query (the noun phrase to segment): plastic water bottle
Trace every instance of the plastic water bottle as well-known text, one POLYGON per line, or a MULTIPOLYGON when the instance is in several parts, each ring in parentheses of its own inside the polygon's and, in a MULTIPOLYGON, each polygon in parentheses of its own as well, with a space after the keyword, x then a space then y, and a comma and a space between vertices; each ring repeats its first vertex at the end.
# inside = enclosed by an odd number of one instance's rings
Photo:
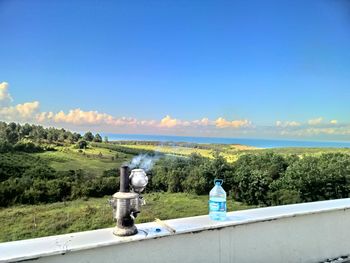
POLYGON ((210 192, 209 197, 209 217, 213 220, 218 220, 222 221, 226 219, 226 193, 224 189, 222 187, 223 180, 219 179, 215 179, 214 182, 215 185, 210 192))

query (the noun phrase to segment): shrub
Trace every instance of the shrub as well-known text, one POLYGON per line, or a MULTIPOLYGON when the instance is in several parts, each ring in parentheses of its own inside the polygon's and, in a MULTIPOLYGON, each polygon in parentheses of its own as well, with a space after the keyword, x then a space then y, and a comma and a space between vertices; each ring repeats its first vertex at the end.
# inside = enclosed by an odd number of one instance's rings
POLYGON ((5 140, 0 140, 0 153, 5 153, 13 151, 13 147, 12 144, 5 140))
POLYGON ((34 142, 28 141, 18 141, 13 147, 14 150, 16 151, 20 151, 30 153, 42 152, 44 150, 39 145, 32 143, 34 142))
POLYGON ((234 172, 232 180, 232 189, 235 194, 236 198, 249 204, 258 205, 268 205, 272 203, 269 199, 271 192, 271 185, 273 181, 279 179, 284 173, 288 165, 283 156, 272 153, 266 153, 261 155, 253 154, 242 155, 234 164, 234 172))
POLYGON ((276 191, 275 196, 280 191, 294 194, 292 199, 290 194, 285 197, 279 197, 277 204, 293 203, 296 200, 300 202, 304 202, 342 198, 348 197, 350 192, 350 186, 349 182, 350 176, 350 158, 348 154, 331 153, 323 154, 319 157, 309 156, 302 158, 290 165, 286 171, 285 176, 275 182, 273 187, 276 191))
POLYGON ((87 147, 87 142, 85 140, 81 140, 77 143, 76 147, 79 149, 86 149, 87 147))

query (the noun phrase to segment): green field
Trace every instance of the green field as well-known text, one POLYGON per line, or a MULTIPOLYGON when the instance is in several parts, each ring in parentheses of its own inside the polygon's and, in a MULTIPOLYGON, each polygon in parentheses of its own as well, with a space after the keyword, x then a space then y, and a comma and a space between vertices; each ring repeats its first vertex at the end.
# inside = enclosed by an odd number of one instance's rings
MULTIPOLYGON (((271 152, 279 154, 283 154, 288 155, 288 154, 303 155, 307 155, 318 156, 324 153, 343 153, 350 154, 350 148, 313 148, 293 147, 286 147, 284 148, 279 148, 263 149, 259 149, 258 152, 261 153, 267 152, 271 152)), ((244 153, 252 153, 252 151, 247 150, 249 151, 244 151, 244 153)))
POLYGON ((219 153, 224 156, 227 161, 231 163, 236 161, 241 155, 246 154, 254 153, 259 154, 269 152, 286 155, 294 154, 300 156, 312 155, 315 156, 321 155, 323 153, 343 153, 350 154, 350 148, 308 148, 296 147, 274 148, 269 149, 257 148, 248 146, 240 145, 209 144, 198 145, 196 144, 175 143, 172 145, 164 144, 155 142, 151 144, 146 142, 116 142, 120 145, 127 148, 140 150, 155 151, 167 154, 171 154, 183 156, 187 156, 193 153, 201 154, 204 157, 213 158, 214 153, 219 153))
POLYGON ((48 151, 41 153, 35 153, 34 155, 41 157, 43 160, 48 162, 50 166, 57 170, 74 170, 81 169, 93 174, 99 175, 105 170, 107 170, 120 167, 122 163, 129 162, 133 155, 122 153, 116 151, 102 148, 92 147, 90 147, 80 152, 72 147, 58 147, 54 148, 58 151, 48 151))
MULTIPOLYGON (((0 234, 0 242, 10 241, 24 239, 75 232, 90 230, 114 226, 112 215, 112 209, 108 203, 109 196, 102 198, 91 198, 87 200, 80 199, 72 201, 38 205, 22 205, 5 208, 0 208, 0 219, 2 227, 0 234)), ((142 207, 142 211, 137 219, 136 223, 148 222, 152 221, 156 218, 165 219, 177 218, 207 214, 208 210, 207 206, 208 196, 201 196, 182 193, 150 193, 145 195, 146 205, 142 207)), ((228 211, 247 209, 252 207, 231 200, 227 200, 228 211)))
MULTIPOLYGON (((125 142, 120 142, 120 146, 140 151, 155 151, 166 154, 170 154, 182 156, 187 156, 193 153, 196 153, 208 158, 212 158, 216 152, 224 156, 228 162, 234 162, 243 154, 253 153, 258 154, 268 152, 272 152, 285 155, 294 154, 300 156, 312 155, 317 156, 323 153, 345 153, 350 154, 350 148, 306 148, 294 147, 284 148, 262 149, 238 145, 229 145, 205 144, 198 147, 194 143, 187 146, 174 144, 173 146, 158 144, 155 143, 151 145, 143 142, 137 142, 137 144, 132 144, 125 142)), ((74 170, 81 169, 94 174, 101 174, 102 171, 120 167, 120 165, 131 160, 133 155, 111 149, 104 149, 105 143, 101 143, 99 148, 91 146, 81 152, 73 147, 56 147, 56 151, 49 151, 33 154, 39 156, 44 160, 48 162, 55 170, 74 170)))

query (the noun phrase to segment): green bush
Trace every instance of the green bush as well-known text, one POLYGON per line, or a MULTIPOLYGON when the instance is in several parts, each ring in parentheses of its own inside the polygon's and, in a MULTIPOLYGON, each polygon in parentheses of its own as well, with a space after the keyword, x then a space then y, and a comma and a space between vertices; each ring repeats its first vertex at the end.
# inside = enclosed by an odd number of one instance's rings
POLYGON ((271 197, 271 185, 273 181, 277 180, 283 175, 287 168, 288 164, 282 155, 271 153, 266 153, 261 155, 255 154, 249 154, 241 156, 233 165, 234 172, 232 175, 231 186, 236 198, 249 204, 260 205, 267 205, 271 204, 270 195, 271 197))
POLYGON ((119 171, 115 169, 105 171, 102 176, 97 177, 93 177, 81 170, 57 171, 52 168, 40 158, 26 153, 8 153, 4 154, 0 154, 0 208, 18 203, 27 204, 47 203, 74 199, 82 197, 98 197, 113 194, 117 189, 119 181, 119 171))
POLYGON ((2 139, 1 141, 0 139, 0 153, 4 153, 11 152, 13 151, 13 147, 12 144, 7 141, 2 139))
POLYGON ((32 143, 34 142, 28 141, 18 141, 13 147, 14 150, 17 151, 27 152, 28 153, 43 152, 43 147, 42 149, 39 145, 32 143))
POLYGON ((193 154, 188 157, 165 157, 160 159, 156 164, 151 171, 151 189, 155 191, 184 192, 202 194, 208 194, 210 190, 213 186, 213 182, 215 178, 225 179, 230 177, 232 172, 232 168, 225 160, 222 156, 218 155, 213 160, 205 158, 197 154, 193 154))
POLYGON ((86 149, 88 144, 87 143, 85 140, 81 140, 76 144, 76 148, 79 149, 86 149))
POLYGON ((350 192, 350 159, 349 155, 337 153, 335 154, 327 153, 329 154, 323 154, 319 157, 308 156, 300 159, 289 166, 284 176, 274 183, 273 187, 276 191, 274 199, 277 199, 276 204, 281 204, 299 202, 304 202, 343 198, 348 197, 350 192), (289 196, 276 198, 276 194, 280 191, 292 193, 294 194, 289 196))

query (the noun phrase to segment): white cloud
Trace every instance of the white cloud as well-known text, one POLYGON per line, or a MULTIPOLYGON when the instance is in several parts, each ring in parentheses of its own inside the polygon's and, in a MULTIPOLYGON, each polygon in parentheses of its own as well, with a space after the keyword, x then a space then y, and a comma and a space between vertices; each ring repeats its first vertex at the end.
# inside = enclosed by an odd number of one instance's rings
POLYGON ((292 129, 289 127, 285 127, 284 126, 282 130, 280 130, 280 134, 284 136, 301 137, 312 137, 326 135, 339 136, 350 135, 350 123, 346 124, 338 125, 334 125, 338 123, 336 122, 331 122, 316 126, 314 125, 302 125, 298 127, 292 129))
POLYGON ((297 127, 301 126, 301 123, 294 121, 286 121, 284 122, 280 121, 276 121, 276 126, 279 127, 297 127))
POLYGON ((305 123, 276 121, 276 127, 280 128, 279 133, 284 136, 301 137, 306 137, 325 136, 332 135, 332 137, 339 136, 350 135, 350 123, 346 124, 338 125, 338 121, 335 119, 325 122, 322 121, 325 120, 321 117, 312 119, 305 123))
MULTIPOLYGON (((142 127, 151 129, 162 128, 166 128, 171 129, 175 128, 183 130, 194 131, 196 127, 207 127, 210 131, 214 128, 231 128, 236 129, 250 126, 251 122, 247 120, 238 120, 228 121, 221 117, 216 120, 210 120, 206 117, 198 120, 182 120, 173 118, 169 115, 167 115, 159 121, 153 120, 139 120, 135 118, 119 117, 115 117, 109 114, 96 111, 85 111, 78 108, 69 110, 68 112, 60 111, 55 113, 50 111, 48 112, 39 112, 39 101, 34 101, 32 102, 27 102, 13 106, 4 107, 0 108, 0 118, 9 121, 28 121, 51 125, 58 124, 68 124, 74 127, 77 127, 86 125, 100 127, 142 127)), ((9 103, 13 101, 8 91, 8 84, 4 82, 0 84, 0 102, 5 103, 9 103)))
POLYGON ((315 119, 310 119, 308 122, 309 125, 318 125, 322 123, 323 119, 324 118, 320 117, 315 119))
POLYGON ((39 104, 38 100, 33 102, 27 102, 22 104, 18 104, 15 106, 4 107, 0 108, 0 118, 3 119, 11 121, 28 121, 32 120, 35 116, 39 109, 39 104))
POLYGON ((37 101, 30 102, 26 102, 22 104, 18 104, 14 106, 10 105, 13 100, 9 92, 8 88, 9 86, 7 82, 3 82, 1 83, 0 84, 0 118, 5 120, 12 121, 29 121, 33 119, 39 110, 39 102, 37 101))
POLYGON ((140 124, 143 126, 156 126, 157 124, 158 123, 154 120, 144 120, 140 121, 140 124))
POLYGON ((43 112, 37 115, 36 118, 38 122, 45 123, 45 122, 64 123, 78 125, 99 125, 103 124, 113 126, 135 126, 139 125, 144 126, 151 126, 157 123, 153 120, 145 120, 139 121, 134 118, 129 118, 125 117, 117 118, 105 113, 100 113, 97 111, 84 111, 78 108, 71 110, 67 113, 61 111, 55 114, 52 112, 43 112))
POLYGON ((249 127, 251 124, 251 122, 247 120, 240 120, 228 121, 225 119, 221 117, 220 117, 215 121, 216 127, 221 128, 234 128, 249 127))
POLYGON ((9 92, 8 91, 8 84, 7 82, 3 82, 1 83, 0 84, 0 106, 8 106, 13 100, 9 92))
POLYGON ((38 113, 36 116, 36 121, 40 122, 38 123, 43 123, 47 121, 52 120, 54 116, 54 113, 52 112, 40 112, 42 113, 38 113))
POLYGON ((292 122, 286 122, 286 125, 290 127, 297 127, 301 125, 300 123, 295 121, 290 121, 292 122))
POLYGON ((107 114, 102 113, 102 114, 96 111, 83 111, 80 109, 72 109, 74 110, 70 110, 67 114, 62 111, 59 112, 53 116, 53 120, 58 123, 70 123, 79 125, 86 124, 92 124, 111 123, 114 121, 112 116, 107 114))
POLYGON ((207 126, 212 125, 215 123, 211 121, 207 118, 203 118, 200 120, 195 120, 191 122, 195 125, 202 126, 207 126))
POLYGON ((22 118, 32 118, 34 115, 39 109, 39 102, 37 101, 33 101, 35 102, 28 102, 21 104, 16 105, 15 108, 19 114, 22 118))
POLYGON ((167 116, 163 118, 160 122, 159 126, 162 127, 171 128, 176 126, 179 125, 179 121, 176 119, 171 118, 168 114, 167 116))

